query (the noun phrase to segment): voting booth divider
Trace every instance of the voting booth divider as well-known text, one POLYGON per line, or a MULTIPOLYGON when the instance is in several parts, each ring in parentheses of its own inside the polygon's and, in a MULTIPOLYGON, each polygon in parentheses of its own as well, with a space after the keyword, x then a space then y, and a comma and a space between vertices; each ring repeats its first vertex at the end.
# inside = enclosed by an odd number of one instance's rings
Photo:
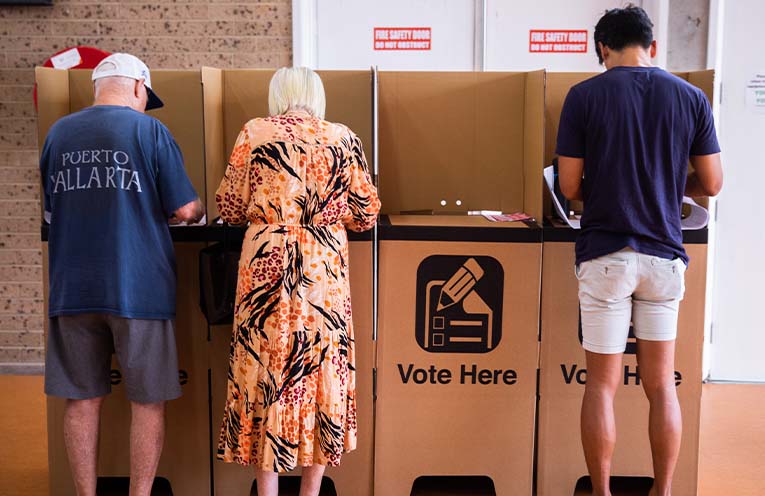
POLYGON ((479 216, 467 216, 467 210, 499 210, 541 216, 541 165, 543 153, 544 71, 521 73, 379 73, 379 155, 380 193, 385 214, 379 226, 377 403, 375 450, 375 495, 384 496, 408 495, 423 477, 450 476, 489 478, 487 494, 531 495, 534 451, 541 253, 541 231, 535 223, 493 222, 479 216))
MULTIPOLYGON (((576 280, 573 273, 575 231, 553 224, 539 227, 550 212, 548 195, 542 188, 542 169, 552 158, 560 108, 570 86, 594 74, 529 72, 379 72, 373 71, 320 71, 327 95, 327 120, 344 123, 361 138, 371 170, 378 170, 383 211, 376 235, 349 233, 350 270, 356 352, 358 450, 344 456, 340 468, 325 472, 337 495, 403 496, 435 477, 476 477, 489 481, 488 495, 531 495, 535 476, 538 495, 568 495, 586 472, 579 435, 578 415, 587 374, 580 340, 576 280), (527 213, 535 220, 522 222, 496 222, 466 213, 474 209, 527 213)), ((150 112, 168 127, 181 148, 189 177, 207 208, 208 227, 172 228, 178 261, 177 340, 183 397, 168 404, 167 435, 158 473, 178 495, 249 494, 255 481, 253 469, 217 461, 216 452, 225 399, 232 325, 209 326, 199 310, 198 252, 221 235, 214 197, 236 137, 247 119, 268 115, 268 87, 273 70, 225 70, 206 67, 196 71, 152 71, 153 86, 167 106, 150 112)), ((691 259, 680 316, 677 358, 677 385, 683 412, 684 435, 673 494, 695 494, 698 459, 698 439, 706 275, 706 230, 685 233, 686 247, 691 259)), ((617 396, 618 440, 613 475, 650 478, 652 472, 647 433, 647 402, 642 394, 632 338, 624 362, 624 384, 617 396)), ((53 122, 90 104, 94 93, 89 70, 36 69, 40 146, 53 122)), ((113 392, 103 406, 99 476, 128 479, 130 409, 118 363, 112 367, 113 392)), ((75 494, 63 441, 63 399, 48 398, 50 480, 57 496, 75 494)), ((677 74, 711 95, 713 72, 677 74)), ((47 307, 47 243, 43 243, 46 302, 47 307)))
MULTIPOLYGON (((577 282, 574 272, 576 231, 553 219, 545 225, 542 273, 540 392, 538 435, 537 492, 539 496, 572 495, 579 480, 588 475, 581 444, 579 414, 587 376, 585 354, 581 346, 581 325, 577 292, 577 282)), ((707 230, 684 231, 685 248, 691 260, 685 276, 686 292, 680 307, 676 356, 676 384, 683 417, 683 435, 680 455, 674 479, 673 494, 684 496, 696 495, 697 489, 702 362, 707 274, 707 230)), ((648 435, 648 419, 649 405, 642 388, 638 369, 635 336, 631 332, 623 363, 623 378, 615 399, 617 439, 611 474, 616 477, 649 478, 654 474, 648 435)), ((545 120, 546 127, 545 164, 549 164, 553 157, 559 117, 564 98, 571 86, 594 75, 583 73, 547 73, 545 120)), ((701 88, 711 99, 713 71, 676 74, 701 88)))
MULTIPOLYGON (((183 397, 168 403, 166 433, 163 455, 156 477, 165 479, 174 493, 194 496, 210 494, 207 324, 199 309, 198 254, 204 243, 176 243, 178 275, 176 337, 179 363, 179 380, 182 386, 183 397)), ((165 107, 150 114, 163 122, 174 136, 184 156, 187 173, 201 198, 205 197, 204 145, 201 84, 199 71, 158 71, 152 71, 153 87, 165 102, 165 107)), ((112 392, 103 403, 99 460, 99 475, 106 478, 117 478, 120 485, 126 489, 129 475, 129 441, 130 409, 119 364, 114 360, 111 373, 112 392)), ((67 71, 45 68, 36 68, 39 109, 38 120, 39 142, 41 148, 50 127, 57 119, 93 104, 93 87, 89 70, 73 70, 67 71)), ((63 421, 65 401, 59 398, 48 397, 48 419, 50 486, 56 495, 75 495, 64 444, 63 421)), ((44 272, 46 315, 48 299, 47 243, 44 243, 44 272)), ((77 174, 73 172, 69 181, 76 181, 77 174)))
MULTIPOLYGON (((373 382, 375 351, 373 336, 373 257, 372 233, 349 233, 349 255, 355 344, 358 421, 358 441, 356 450, 344 455, 339 469, 329 468, 326 473, 338 496, 372 495, 374 429, 373 382)), ((223 177, 229 154, 240 131, 247 121, 257 116, 267 116, 269 84, 274 70, 223 70, 204 67, 202 73, 205 114, 205 137, 207 160, 208 211, 211 219, 218 216, 213 193, 223 177)), ((373 133, 373 88, 371 71, 319 71, 325 88, 327 104, 326 120, 346 124, 362 141, 370 168, 375 156, 373 133)), ((216 494, 247 494, 254 482, 253 469, 221 462, 215 458, 218 437, 226 396, 226 388, 232 325, 211 327, 211 379, 214 485, 216 494)))

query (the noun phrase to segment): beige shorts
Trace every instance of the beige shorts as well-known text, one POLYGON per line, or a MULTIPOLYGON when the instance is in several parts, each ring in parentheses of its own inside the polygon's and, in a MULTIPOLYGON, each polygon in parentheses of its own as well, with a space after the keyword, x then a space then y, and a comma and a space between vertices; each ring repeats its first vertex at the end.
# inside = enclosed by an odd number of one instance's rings
POLYGON ((685 293, 684 275, 686 267, 681 258, 671 260, 635 252, 630 247, 623 250, 579 264, 576 268, 576 276, 579 282, 579 295, 582 325, 583 347, 588 351, 604 354, 624 353, 626 346, 630 324, 634 325, 634 334, 637 339, 656 341, 667 341, 676 339, 679 304, 685 293))

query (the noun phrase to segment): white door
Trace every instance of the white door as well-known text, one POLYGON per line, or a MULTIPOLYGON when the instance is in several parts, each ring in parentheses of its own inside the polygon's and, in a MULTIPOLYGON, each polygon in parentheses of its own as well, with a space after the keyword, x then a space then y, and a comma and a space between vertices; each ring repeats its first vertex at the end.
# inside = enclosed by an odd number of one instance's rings
POLYGON ((765 319, 765 228, 761 224, 765 218, 765 203, 762 198, 765 181, 765 166, 762 153, 762 142, 765 137, 765 59, 762 55, 765 39, 762 21, 765 17, 765 3, 761 0, 726 0, 723 5, 721 69, 720 135, 726 183, 718 199, 716 265, 713 292, 713 321, 710 377, 715 380, 750 381, 765 381, 765 319), (759 74, 762 105, 756 103, 755 85, 759 74))
MULTIPOLYGON (((594 27, 606 10, 624 6, 625 2, 618 0, 578 0, 574 3, 566 0, 538 0, 525 2, 506 0, 486 0, 486 70, 516 70, 523 71, 543 68, 555 72, 599 72, 604 69, 598 63, 593 40, 594 27)), ((654 36, 657 40, 658 52, 654 64, 664 67, 666 59, 666 29, 668 13, 668 0, 638 0, 633 3, 644 8, 654 23, 654 36)))
POLYGON ((333 70, 367 69, 376 64, 380 70, 407 70, 430 71, 438 70, 467 71, 474 70, 476 63, 476 28, 481 12, 476 6, 481 0, 293 0, 293 40, 295 64, 311 66, 316 69, 333 70))

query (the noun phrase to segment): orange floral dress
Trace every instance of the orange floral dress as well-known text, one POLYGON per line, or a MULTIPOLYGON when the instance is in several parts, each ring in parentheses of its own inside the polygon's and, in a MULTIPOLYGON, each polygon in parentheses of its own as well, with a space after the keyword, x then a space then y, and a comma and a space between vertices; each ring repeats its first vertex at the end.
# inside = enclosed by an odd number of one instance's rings
POLYGON ((240 259, 226 402, 217 453, 218 459, 282 473, 300 466, 339 464, 342 453, 355 449, 357 432, 354 357, 354 340, 348 272, 349 259, 346 228, 359 232, 373 228, 381 205, 371 180, 360 140, 347 127, 318 119, 302 111, 247 122, 237 139, 223 180, 215 195, 222 220, 236 225, 249 221, 240 259))

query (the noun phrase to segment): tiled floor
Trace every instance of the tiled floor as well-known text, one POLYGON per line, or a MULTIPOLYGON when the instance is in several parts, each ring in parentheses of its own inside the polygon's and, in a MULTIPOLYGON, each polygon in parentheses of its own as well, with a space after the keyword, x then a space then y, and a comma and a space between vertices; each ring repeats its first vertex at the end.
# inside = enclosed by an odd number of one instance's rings
MULTIPOLYGON (((703 389, 699 496, 765 496, 765 391, 765 385, 727 384, 706 384, 703 389)), ((46 409, 42 377, 0 375, 0 493, 4 496, 48 496, 46 409)), ((456 491, 445 492, 441 489, 433 488, 418 493, 422 496, 436 496, 445 494, 465 496, 480 496, 480 493, 452 486, 456 491)), ((614 496, 638 496, 645 493, 624 489, 614 493, 614 496)), ((578 492, 576 496, 583 496, 587 492, 578 492)))

